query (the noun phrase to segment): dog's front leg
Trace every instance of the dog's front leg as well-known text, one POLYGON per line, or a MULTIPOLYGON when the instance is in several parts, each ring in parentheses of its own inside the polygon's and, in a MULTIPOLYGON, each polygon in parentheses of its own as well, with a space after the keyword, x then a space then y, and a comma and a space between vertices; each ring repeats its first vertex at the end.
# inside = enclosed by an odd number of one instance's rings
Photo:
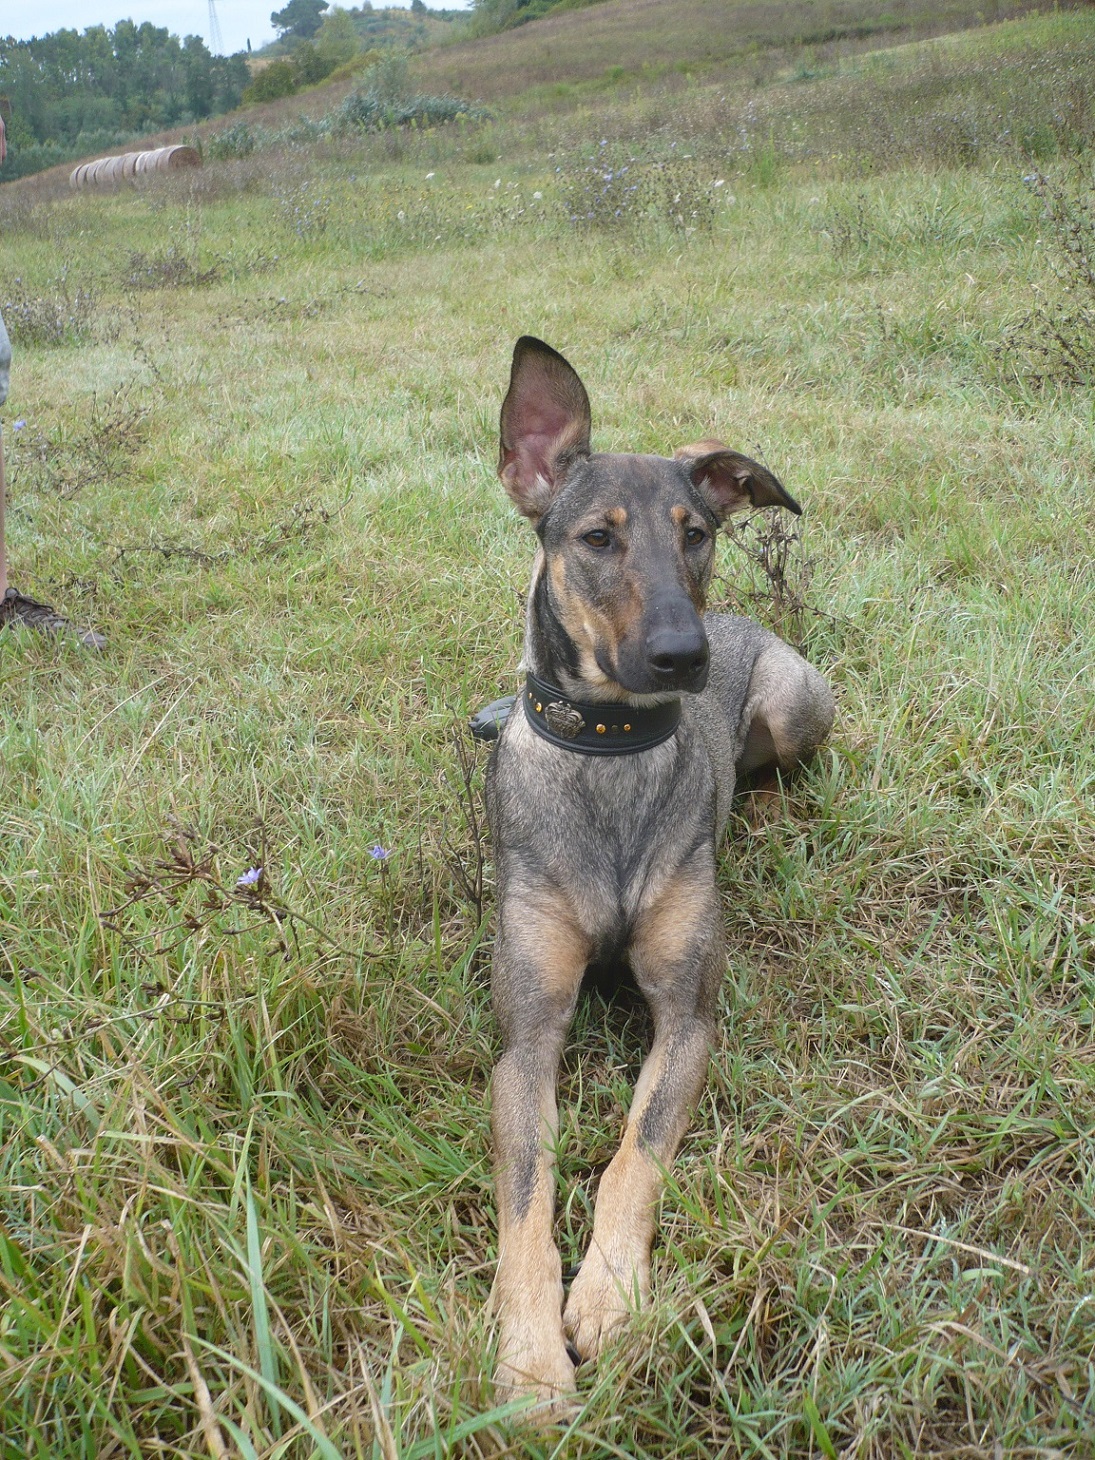
POLYGON ((590 948, 562 900, 526 890, 523 895, 511 886, 502 903, 494 966, 494 1000, 505 1043, 492 1080, 492 1129, 494 1137, 499 1245, 494 1301, 500 1325, 495 1383, 499 1400, 530 1394, 558 1409, 574 1389, 574 1370, 562 1328, 561 1260, 553 1238, 554 1186, 554 1149, 557 1136, 556 1080, 560 1056, 590 948))
POLYGON ((565 1328, 582 1358, 594 1358, 635 1307, 644 1305, 650 1288, 650 1252, 662 1175, 674 1156, 703 1086, 715 1029, 714 1009, 725 962, 712 856, 710 871, 702 876, 685 869, 644 916, 630 950, 635 978, 652 1008, 656 1030, 650 1051, 642 1067, 621 1145, 600 1181, 589 1249, 571 1289, 564 1316, 565 1328))

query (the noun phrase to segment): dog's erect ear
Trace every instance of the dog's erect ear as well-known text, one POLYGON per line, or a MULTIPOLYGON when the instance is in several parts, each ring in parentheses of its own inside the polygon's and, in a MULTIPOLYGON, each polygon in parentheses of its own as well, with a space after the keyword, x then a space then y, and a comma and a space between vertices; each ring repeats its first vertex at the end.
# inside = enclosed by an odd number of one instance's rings
POLYGON ((756 461, 732 451, 716 440, 704 440, 676 449, 674 459, 688 463, 692 482, 706 497, 720 522, 734 512, 759 507, 779 505, 801 516, 801 508, 772 473, 756 461))
POLYGON ((545 512, 570 464, 590 451, 591 417, 588 395, 576 372, 560 354, 538 339, 526 335, 518 340, 514 350, 509 388, 501 409, 499 473, 505 488, 521 512, 535 521, 545 512))

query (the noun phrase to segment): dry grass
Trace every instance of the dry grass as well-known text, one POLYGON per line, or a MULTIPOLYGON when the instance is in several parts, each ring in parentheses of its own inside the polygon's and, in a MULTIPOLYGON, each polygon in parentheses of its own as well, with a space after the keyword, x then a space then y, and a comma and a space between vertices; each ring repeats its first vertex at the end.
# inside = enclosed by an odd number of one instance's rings
POLYGON ((588 86, 609 87, 622 96, 664 78, 741 83, 751 90, 800 71, 826 67, 856 54, 1027 14, 1038 9, 1025 1, 994 3, 989 14, 971 7, 967 0, 900 0, 881 11, 858 0, 833 0, 821 7, 808 0, 753 0, 691 0, 687 6, 666 5, 663 0, 611 0, 588 8, 551 15, 521 28, 473 42, 434 49, 414 58, 415 73, 426 89, 501 102, 511 98, 518 112, 532 104, 542 108, 568 109, 588 86))

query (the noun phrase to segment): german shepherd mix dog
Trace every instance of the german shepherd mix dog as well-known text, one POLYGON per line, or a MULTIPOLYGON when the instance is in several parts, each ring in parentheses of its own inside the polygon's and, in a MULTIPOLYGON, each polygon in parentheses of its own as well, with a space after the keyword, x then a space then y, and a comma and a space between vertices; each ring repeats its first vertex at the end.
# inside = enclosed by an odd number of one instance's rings
POLYGON ((745 618, 703 614, 719 524, 734 511, 775 504, 800 512, 772 472, 712 440, 681 448, 673 457, 592 453, 590 407, 585 387, 567 360, 544 343, 528 336, 517 341, 500 426, 500 477, 517 507, 533 523, 539 540, 529 596, 525 648, 527 679, 487 769, 487 800, 498 874, 499 925, 493 965, 493 996, 504 1048, 493 1075, 492 1112, 500 1247, 493 1299, 500 1327, 496 1375, 498 1397, 536 1396, 550 1413, 564 1409, 575 1385, 575 1361, 593 1358, 649 1292, 651 1243, 662 1172, 674 1157, 704 1083, 725 959, 715 860, 738 775, 768 766, 790 768, 810 756, 832 727, 833 697, 823 677, 774 635, 745 618), (557 1068, 586 969, 605 966, 628 966, 652 1010, 654 1031, 619 1149, 600 1181, 591 1243, 564 1306, 560 1257, 552 1236, 557 1068))

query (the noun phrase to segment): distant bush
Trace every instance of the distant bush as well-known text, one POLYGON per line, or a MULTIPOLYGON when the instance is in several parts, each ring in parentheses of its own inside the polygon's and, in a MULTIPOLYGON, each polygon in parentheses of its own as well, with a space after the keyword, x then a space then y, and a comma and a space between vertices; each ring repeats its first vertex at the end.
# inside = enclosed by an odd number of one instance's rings
POLYGON ((255 133, 249 125, 243 122, 238 122, 221 132, 212 134, 205 139, 203 151, 206 157, 213 160, 222 160, 243 158, 251 155, 257 145, 255 133))
POLYGON ((294 93, 297 88, 292 63, 286 60, 277 60, 270 63, 259 72, 252 83, 244 91, 242 99, 245 104, 252 104, 276 100, 294 93))
POLYGON ((5 182, 40 172, 69 160, 73 160, 80 155, 71 148, 55 143, 41 143, 17 148, 13 147, 4 165, 3 178, 5 182))
POLYGON ((224 130, 207 136, 204 142, 204 155, 211 160, 230 160, 248 157, 255 151, 279 147, 307 147, 323 140, 365 131, 377 131, 408 126, 426 127, 443 125, 461 117, 477 120, 484 119, 490 114, 459 98, 409 95, 393 97, 392 71, 373 65, 369 67, 361 81, 333 111, 316 118, 301 114, 277 128, 239 122, 224 130))
POLYGON ((338 120, 344 127, 365 130, 378 130, 385 127, 410 125, 427 126, 441 125, 452 121, 461 116, 484 116, 483 112, 464 100, 448 97, 415 96, 398 103, 385 103, 367 89, 359 89, 349 94, 344 100, 338 114, 338 120))
POLYGON ((445 124, 460 116, 484 115, 469 103, 458 98, 412 95, 409 88, 408 63, 405 53, 391 50, 366 69, 355 87, 345 98, 336 115, 336 125, 359 130, 376 130, 384 127, 410 125, 427 126, 445 124))
POLYGON ((40 172, 63 163, 131 148, 133 144, 133 134, 127 131, 98 129, 81 131, 71 142, 53 141, 12 145, 0 176, 4 182, 40 172))
POLYGON ((404 51, 389 48, 363 75, 358 88, 376 97, 383 105, 394 105, 404 102, 409 94, 409 59, 404 51))
POLYGON ((294 50, 289 62, 296 87, 315 85, 327 79, 335 68, 337 62, 320 54, 311 41, 303 41, 294 50))
POLYGON ((320 27, 314 38, 314 47, 320 58, 333 70, 337 66, 351 61, 357 53, 364 48, 353 19, 348 11, 335 5, 326 10, 320 27))
POLYGON ((376 49, 365 50, 345 56, 334 49, 324 50, 318 42, 304 41, 295 47, 289 60, 297 87, 302 88, 317 85, 327 80, 346 80, 383 61, 383 53, 376 49))

